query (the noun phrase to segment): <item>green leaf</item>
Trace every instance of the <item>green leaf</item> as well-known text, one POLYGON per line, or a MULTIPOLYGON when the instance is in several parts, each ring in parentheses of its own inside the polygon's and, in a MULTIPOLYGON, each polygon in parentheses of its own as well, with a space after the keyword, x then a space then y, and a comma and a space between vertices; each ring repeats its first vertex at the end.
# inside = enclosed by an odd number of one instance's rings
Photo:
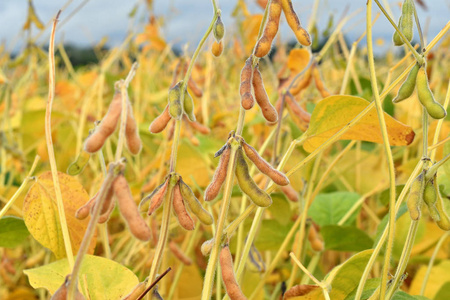
MULTIPOLYGON (((375 246, 377 244, 381 236, 381 235, 385 228, 388 221, 389 215, 390 214, 386 214, 380 223, 377 228, 377 231, 374 243, 375 246)), ((400 217, 407 212, 407 208, 406 203, 403 203, 400 207, 398 211, 396 216, 396 220, 400 217)))
POLYGON ((328 225, 321 228, 321 233, 323 237, 325 244, 325 248, 329 250, 348 251, 361 251, 372 247, 373 241, 366 233, 355 227, 349 226, 328 225))
MULTIPOLYGON (((392 300, 423 300, 428 299, 428 298, 421 296, 414 296, 410 295, 405 292, 401 291, 398 291, 393 295, 392 300)), ((449 299, 447 298, 438 298, 441 299, 449 299)))
MULTIPOLYGON (((350 192, 333 192, 335 193, 320 194, 315 198, 308 211, 308 214, 314 221, 321 226, 330 225, 337 225, 342 218, 350 209, 357 201, 360 197, 358 194, 350 192)), ((353 223, 360 209, 358 208, 343 225, 349 225, 353 223)))
POLYGON ((368 262, 373 251, 372 249, 368 249, 358 253, 354 255, 347 260, 342 264, 336 267, 329 273, 331 275, 325 280, 330 284, 332 288, 330 294, 330 299, 345 299, 358 285, 363 272, 368 262))
POLYGON ((285 225, 280 224, 278 221, 272 219, 270 220, 263 220, 262 225, 255 241, 255 245, 260 251, 269 250, 278 250, 280 245, 284 240, 292 225, 292 221, 285 225))
MULTIPOLYGON (((121 299, 131 291, 138 283, 138 279, 134 273, 120 264, 108 259, 99 256, 85 255, 83 259, 80 271, 79 280, 82 288, 80 290, 82 293, 87 289, 90 299, 121 299)), ((34 288, 45 288, 52 294, 59 288, 64 281, 65 277, 71 272, 67 259, 62 259, 50 264, 35 268, 23 271, 28 276, 30 284, 34 288)))
MULTIPOLYGON (((361 299, 368 299, 375 291, 379 286, 380 284, 381 279, 379 278, 371 278, 366 281, 363 292, 361 296, 361 299)), ((344 299, 347 300, 354 300, 357 291, 357 287, 344 299)))
POLYGON ((29 236, 29 232, 25 224, 23 219, 17 217, 11 216, 5 216, 0 219, 0 247, 13 248, 18 246, 29 236))
POLYGON ((286 225, 290 222, 290 218, 292 214, 289 203, 284 194, 276 193, 272 193, 271 196, 273 203, 268 209, 275 220, 277 220, 280 224, 285 225, 286 225))
POLYGON ((439 290, 434 298, 434 299, 438 300, 439 299, 450 299, 450 282, 446 282, 439 290))
MULTIPOLYGON (((390 188, 388 188, 380 193, 378 199, 382 205, 386 206, 389 204, 390 192, 390 188)), ((395 199, 397 199, 399 195, 402 191, 405 185, 403 184, 401 185, 397 185, 396 188, 396 195, 395 199)))

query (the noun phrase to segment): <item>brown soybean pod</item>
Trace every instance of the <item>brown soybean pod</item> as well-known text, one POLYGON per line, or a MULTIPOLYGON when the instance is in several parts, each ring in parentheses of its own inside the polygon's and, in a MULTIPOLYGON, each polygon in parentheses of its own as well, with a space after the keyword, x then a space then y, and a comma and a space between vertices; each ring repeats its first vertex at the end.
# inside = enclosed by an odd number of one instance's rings
POLYGON ((240 88, 241 104, 243 108, 247 110, 251 109, 254 105, 255 101, 251 91, 252 83, 252 57, 249 57, 246 61, 240 75, 240 88))
POLYGON ((224 45, 223 44, 223 40, 218 41, 220 42, 214 41, 211 48, 211 53, 216 57, 220 56, 222 54, 224 45))
POLYGON ((149 200, 150 200, 150 206, 149 204, 148 214, 149 216, 153 214, 162 204, 166 195, 169 183, 169 178, 167 178, 164 183, 163 183, 156 188, 151 194, 142 199, 140 204, 139 207, 140 207, 149 200))
POLYGON ((253 72, 253 77, 252 82, 256 101, 260 108, 264 117, 267 121, 272 123, 277 121, 278 117, 278 114, 274 107, 270 102, 269 98, 265 90, 262 76, 259 70, 258 66, 256 66, 253 72))
POLYGON ((131 232, 135 237, 143 241, 147 241, 151 238, 151 234, 150 229, 144 220, 139 213, 138 207, 136 205, 131 194, 131 192, 127 182, 123 175, 119 175, 113 183, 113 187, 115 195, 116 195, 120 211, 125 220, 126 221, 131 232))
POLYGON ((270 4, 269 11, 268 20, 265 25, 263 33, 261 37, 257 42, 254 53, 256 57, 262 58, 268 54, 272 46, 272 42, 278 31, 279 23, 282 9, 280 0, 272 0, 270 4))
POLYGON ((111 201, 108 208, 104 213, 100 214, 98 221, 99 224, 102 224, 106 222, 109 218, 111 214, 115 207, 115 202, 113 201, 111 201))
POLYGON ((448 231, 450 230, 450 219, 448 215, 444 206, 443 200, 440 194, 440 192, 437 184, 434 186, 437 197, 437 202, 436 200, 435 206, 440 216, 440 220, 435 223, 443 230, 448 231))
POLYGON ((325 98, 331 95, 329 91, 327 90, 321 77, 320 72, 317 66, 314 66, 313 70, 312 71, 312 76, 314 79, 315 84, 317 89, 320 93, 323 98, 325 98))
POLYGON ((311 44, 311 38, 308 32, 303 28, 299 19, 293 7, 291 0, 281 0, 281 5, 286 18, 287 23, 294 33, 299 43, 304 46, 310 46, 311 44))
POLYGON ((283 299, 288 299, 304 295, 306 295, 312 291, 313 290, 319 288, 319 286, 315 285, 308 285, 300 284, 292 287, 285 292, 283 296, 283 299))
POLYGON ((156 118, 154 120, 150 125, 149 127, 149 131, 152 133, 158 133, 164 130, 171 119, 171 117, 169 113, 169 105, 166 105, 166 106, 163 112, 156 118))
POLYGON ((207 225, 211 225, 213 222, 213 218, 209 212, 205 210, 199 201, 195 196, 193 192, 189 186, 181 179, 180 180, 179 184, 180 186, 180 190, 183 198, 188 205, 192 213, 197 216, 197 217, 203 224, 207 225))
POLYGON ((303 122, 308 123, 310 122, 311 116, 308 112, 307 112, 300 106, 298 104, 290 95, 286 95, 285 97, 285 101, 294 114, 300 118, 303 122))
POLYGON ((97 198, 98 193, 97 193, 87 202, 76 211, 75 216, 77 219, 82 220, 86 218, 87 218, 91 209, 94 205, 97 198))
POLYGON ((312 80, 312 69, 310 66, 305 72, 302 78, 298 83, 297 85, 293 87, 289 90, 292 95, 296 95, 309 86, 312 80))
MULTIPOLYGON (((103 214, 108 211, 111 203, 113 199, 114 193, 113 188, 112 190, 113 182, 110 187, 106 193, 101 210, 100 209, 100 214, 103 214)), ((91 216, 93 213, 96 205, 92 205, 92 206, 90 209, 91 216)), ((97 202, 98 196, 98 192, 95 196, 97 202)))
POLYGON ((277 170, 272 167, 268 162, 263 159, 253 147, 249 145, 244 141, 243 141, 242 145, 246 155, 255 165, 260 171, 272 179, 275 183, 279 185, 284 186, 289 184, 289 180, 284 174, 277 170))
POLYGON ((128 108, 127 111, 127 117, 125 133, 126 139, 127 147, 132 154, 135 155, 139 153, 141 149, 142 145, 140 137, 139 138, 138 127, 136 121, 133 114, 133 110, 130 101, 127 101, 128 108))
POLYGON ((188 122, 189 125, 195 130, 199 132, 204 135, 209 134, 211 130, 206 126, 196 121, 191 121, 185 117, 185 118, 188 122))
POLYGON ((199 98, 201 98, 203 96, 203 92, 202 91, 198 86, 194 80, 193 80, 191 76, 188 81, 188 86, 191 90, 194 95, 199 98))
POLYGON ((232 256, 227 243, 221 250, 220 253, 219 258, 221 270, 222 279, 227 293, 231 300, 243 300, 247 299, 243 293, 236 279, 233 267, 233 263, 232 256))
POLYGON ((93 133, 86 139, 84 147, 85 151, 89 153, 94 153, 101 149, 104 144, 106 140, 115 130, 122 110, 121 95, 120 91, 116 90, 112 101, 109 107, 109 110, 93 133))
POLYGON ((226 148, 222 154, 219 163, 216 169, 212 180, 205 191, 205 201, 210 201, 215 199, 219 193, 223 183, 225 181, 230 157, 230 147, 228 144, 226 148))
POLYGON ((285 186, 280 186, 281 191, 285 194, 289 201, 290 200, 292 202, 298 202, 299 200, 298 193, 291 185, 287 185, 285 186))
POLYGON ((185 265, 190 265, 192 264, 192 260, 188 257, 182 251, 174 241, 170 241, 168 247, 169 245, 169 248, 176 258, 177 258, 185 265))
POLYGON ((182 195, 180 189, 179 184, 176 184, 173 191, 173 208, 178 220, 179 224, 185 229, 191 231, 189 230, 194 230, 195 226, 194 222, 189 214, 186 209, 182 195))
POLYGON ((261 207, 267 207, 272 204, 272 200, 270 196, 263 190, 258 187, 249 173, 247 162, 245 160, 243 151, 241 147, 237 150, 236 166, 235 173, 239 186, 244 193, 257 205, 261 207))

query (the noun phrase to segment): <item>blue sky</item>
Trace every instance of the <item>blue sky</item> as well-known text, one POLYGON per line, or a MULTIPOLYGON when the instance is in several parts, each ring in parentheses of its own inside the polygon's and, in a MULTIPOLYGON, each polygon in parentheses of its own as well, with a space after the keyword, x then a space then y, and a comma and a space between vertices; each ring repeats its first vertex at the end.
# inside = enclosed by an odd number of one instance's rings
MULTIPOLYGON (((95 45, 103 37, 107 37, 109 45, 118 45, 130 30, 139 31, 146 17, 143 10, 138 12, 138 22, 131 23, 128 14, 136 4, 140 3, 142 8, 144 0, 90 0, 80 11, 58 30, 57 40, 62 40, 84 46, 95 45)), ((189 42, 194 45, 206 29, 212 16, 212 6, 210 0, 155 0, 155 14, 166 17, 163 31, 165 38, 175 44, 189 42)), ((2 25, 0 29, 0 41, 6 44, 8 50, 19 49, 23 46, 24 35, 20 30, 25 21, 27 10, 27 0, 0 0, 0 18, 2 25)), ((425 0, 429 7, 428 11, 419 8, 419 14, 423 28, 428 28, 428 33, 431 38, 450 20, 450 0, 425 0)), ((365 8, 366 0, 320 0, 320 12, 318 16, 319 28, 325 29, 330 14, 335 14, 336 21, 347 6, 350 14, 359 8, 365 8)), ((38 15, 44 23, 48 22, 66 2, 61 0, 33 0, 38 15)), ((344 30, 351 40, 355 39, 365 30, 364 9, 358 15, 347 24, 344 30)), ((314 0, 293 0, 294 5, 304 24, 308 24, 308 17, 312 10, 314 0)), ((225 25, 230 27, 233 23, 231 13, 238 0, 222 0, 220 4, 225 25)), ((392 31, 385 17, 381 16, 374 31, 374 37, 382 37, 390 39, 392 31)), ((84 0, 73 0, 66 10, 61 15, 61 23, 84 0)), ((401 11, 398 5, 399 1, 382 0, 381 2, 389 2, 396 20, 401 11)), ((263 12, 250 0, 246 0, 252 12, 263 12)), ((283 24, 281 28, 284 37, 290 37, 287 25, 283 24)), ((47 43, 49 29, 41 38, 41 43, 47 43)), ((378 8, 374 4, 374 12, 379 12, 378 8)))

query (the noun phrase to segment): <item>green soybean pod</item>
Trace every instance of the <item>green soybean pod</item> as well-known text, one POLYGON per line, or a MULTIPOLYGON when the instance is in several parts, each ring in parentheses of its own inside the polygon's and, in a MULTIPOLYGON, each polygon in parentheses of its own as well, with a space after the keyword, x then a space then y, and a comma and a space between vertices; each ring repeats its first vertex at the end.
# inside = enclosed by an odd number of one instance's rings
POLYGON ((83 148, 78 156, 76 160, 76 161, 69 165, 67 172, 69 175, 73 176, 77 175, 82 172, 84 168, 87 164, 89 161, 90 157, 90 153, 86 152, 83 148))
POLYGON ((237 150, 236 167, 235 172, 238 182, 239 186, 246 195, 257 205, 261 207, 267 207, 272 204, 272 200, 270 196, 263 190, 258 187, 251 176, 250 177, 248 166, 245 160, 243 151, 241 147, 237 150))
POLYGON ((410 41, 411 41, 413 37, 413 25, 414 5, 413 0, 405 0, 402 5, 402 17, 400 23, 400 28, 403 34, 409 42, 410 41))
POLYGON ((437 184, 434 186, 437 197, 437 200, 435 204, 436 208, 440 215, 440 220, 435 223, 443 230, 448 231, 450 230, 450 219, 445 209, 442 197, 441 197, 439 189, 437 184))
POLYGON ((220 16, 218 16, 214 24, 213 29, 213 33, 215 38, 217 42, 221 41, 221 40, 224 36, 225 32, 225 28, 220 16))
POLYGON ((413 182, 411 186, 409 196, 407 200, 407 206, 412 220, 419 220, 421 215, 421 208, 423 200, 424 188, 424 176, 422 172, 421 174, 416 177, 413 182))
POLYGON ((424 190, 423 200, 428 207, 430 215, 434 221, 438 222, 439 220, 440 222, 440 215, 436 207, 437 197, 436 191, 434 185, 435 185, 434 180, 430 180, 430 181, 426 183, 424 190))
POLYGON ((411 70, 409 73, 407 78, 403 83, 398 91, 397 96, 392 100, 394 103, 398 103, 410 97, 414 91, 416 84, 416 80, 418 72, 420 68, 419 64, 415 64, 415 65, 411 70))
POLYGON ((181 89, 182 81, 180 81, 173 87, 169 90, 168 100, 169 104, 169 112, 172 118, 179 120, 181 117, 183 112, 180 100, 181 96, 181 89))
POLYGON ((446 117, 447 113, 445 109, 437 102, 436 102, 428 84, 428 80, 425 68, 423 65, 419 70, 417 76, 416 83, 418 94, 419 100, 426 109, 429 115, 435 119, 441 119, 446 117))
POLYGON ((180 180, 180 189, 183 199, 185 200, 193 214, 197 216, 197 217, 200 221, 201 222, 206 225, 211 225, 213 222, 213 218, 211 214, 203 208, 203 207, 199 201, 195 196, 193 192, 189 186, 181 179, 180 180))
POLYGON ((194 113, 194 104, 193 99, 187 90, 187 88, 184 93, 184 100, 183 102, 184 110, 187 116, 191 122, 197 121, 194 113))
MULTIPOLYGON (((395 29, 393 36, 393 41, 395 46, 400 46, 404 44, 404 43, 398 32, 395 29)), ((401 31, 402 16, 400 16, 398 24, 397 28, 398 27, 401 31)))

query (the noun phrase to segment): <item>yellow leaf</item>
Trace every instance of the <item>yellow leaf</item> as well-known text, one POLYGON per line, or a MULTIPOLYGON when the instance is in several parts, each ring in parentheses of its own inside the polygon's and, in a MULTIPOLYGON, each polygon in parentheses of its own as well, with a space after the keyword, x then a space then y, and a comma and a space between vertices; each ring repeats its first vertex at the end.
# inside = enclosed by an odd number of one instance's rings
POLYGON ((244 20, 242 25, 244 36, 244 45, 246 53, 249 54, 252 52, 254 45, 255 47, 257 37, 258 35, 260 25, 262 21, 263 16, 260 14, 256 14, 248 16, 245 20, 244 20))
MULTIPOLYGON (((425 290, 424 296, 430 299, 434 299, 436 294, 439 290, 446 282, 450 282, 450 274, 448 271, 450 267, 450 260, 444 260, 439 264, 432 267, 425 290)), ((410 287, 409 294, 416 295, 420 293, 421 288, 427 268, 427 265, 422 265, 419 269, 415 275, 413 279, 410 287)))
POLYGON ((310 52, 305 49, 294 49, 290 51, 287 62, 287 66, 291 71, 292 73, 296 74, 301 72, 307 66, 310 59, 310 52))
MULTIPOLYGON (((342 95, 328 97, 319 102, 313 112, 308 130, 305 134, 307 137, 303 146, 306 151, 311 152, 322 144, 346 125, 370 104, 363 98, 354 96, 342 95)), ((358 122, 338 139, 342 140, 359 140, 379 143, 383 143, 376 108, 374 107, 358 122)), ((390 145, 393 146, 400 146, 409 145, 414 139, 415 134, 412 128, 396 120, 384 112, 390 145)))
POLYGON ((210 180, 208 173, 208 167, 202 154, 195 148, 184 141, 182 142, 177 152, 184 155, 178 155, 177 162, 177 168, 184 181, 190 186, 194 186, 195 183, 203 187, 208 185, 210 180))
MULTIPOLYGON (((55 254, 58 259, 63 258, 66 256, 54 188, 51 172, 47 171, 39 176, 36 183, 30 189, 24 199, 23 212, 25 224, 33 237, 44 246, 48 248, 55 254)), ((83 220, 79 220, 75 218, 75 213, 77 209, 86 203, 89 199, 89 195, 76 179, 64 173, 58 172, 58 176, 64 205, 64 209, 73 251, 75 255, 79 248, 90 218, 83 220)), ((93 253, 96 242, 96 233, 91 241, 88 253, 93 253)))

